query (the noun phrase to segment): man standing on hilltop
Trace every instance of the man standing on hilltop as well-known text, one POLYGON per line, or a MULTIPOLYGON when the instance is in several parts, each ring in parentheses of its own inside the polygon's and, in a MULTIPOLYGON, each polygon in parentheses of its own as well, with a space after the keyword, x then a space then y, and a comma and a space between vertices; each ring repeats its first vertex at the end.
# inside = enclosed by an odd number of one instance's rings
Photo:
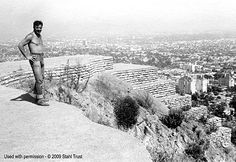
POLYGON ((44 61, 43 57, 44 57, 43 47, 43 43, 41 33, 43 25, 43 22, 41 21, 34 21, 33 26, 33 32, 29 33, 18 45, 18 47, 20 51, 27 60, 29 60, 35 79, 35 83, 34 92, 36 95, 36 102, 38 105, 45 106, 49 106, 46 99, 43 98, 43 85, 42 87, 44 80, 44 61), (30 54, 28 57, 24 48, 25 45, 29 45, 28 46, 30 52, 30 54))

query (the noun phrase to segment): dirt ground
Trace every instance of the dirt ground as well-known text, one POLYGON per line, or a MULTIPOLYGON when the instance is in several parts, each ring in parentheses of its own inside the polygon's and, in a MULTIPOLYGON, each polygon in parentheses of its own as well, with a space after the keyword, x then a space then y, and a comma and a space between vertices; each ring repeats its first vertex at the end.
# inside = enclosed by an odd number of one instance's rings
POLYGON ((33 98, 23 91, 0 86, 0 151, 0 161, 10 160, 11 161, 52 161, 53 156, 55 161, 80 161, 97 162, 114 161, 121 162, 125 161, 130 162, 139 162, 151 161, 148 152, 138 140, 125 133, 115 129, 94 123, 85 117, 80 110, 73 106, 62 103, 50 101, 50 107, 42 107, 35 104, 33 98))

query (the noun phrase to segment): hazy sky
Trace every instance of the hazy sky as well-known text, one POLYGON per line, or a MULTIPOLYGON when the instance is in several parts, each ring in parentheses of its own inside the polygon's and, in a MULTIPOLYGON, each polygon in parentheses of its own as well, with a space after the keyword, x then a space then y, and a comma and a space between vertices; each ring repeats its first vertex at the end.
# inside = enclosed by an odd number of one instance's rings
POLYGON ((0 40, 14 38, 23 37, 32 30, 32 22, 37 19, 42 20, 44 23, 43 35, 50 37, 67 37, 74 36, 76 37, 90 35, 129 34, 167 33, 186 33, 221 31, 236 31, 236 0, 0 0, 0 40))

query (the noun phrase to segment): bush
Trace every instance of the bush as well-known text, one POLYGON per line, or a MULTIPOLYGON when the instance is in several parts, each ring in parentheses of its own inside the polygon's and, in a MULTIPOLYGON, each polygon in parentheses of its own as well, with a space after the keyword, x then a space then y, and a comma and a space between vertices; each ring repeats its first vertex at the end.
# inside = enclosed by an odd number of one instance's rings
POLYGON ((129 89, 130 91, 131 87, 115 77, 111 75, 107 74, 103 74, 98 76, 95 83, 94 82, 95 91, 101 94, 105 99, 110 101, 113 103, 114 103, 119 99, 117 98, 121 98, 129 94, 129 89))
POLYGON ((191 109, 191 106, 189 105, 187 105, 180 108, 184 111, 187 111, 191 109))
POLYGON ((169 115, 167 115, 161 118, 161 122, 167 126, 169 128, 174 129, 181 125, 182 122, 184 118, 184 115, 182 110, 173 109, 171 110, 170 111, 169 115))
POLYGON ((58 86, 58 91, 57 95, 59 100, 59 102, 63 102, 65 103, 72 104, 73 95, 72 94, 72 90, 69 88, 65 86, 61 85, 58 86))
POLYGON ((180 91, 180 93, 178 93, 182 96, 185 96, 185 92, 184 91, 180 91))
POLYGON ((213 122, 209 124, 206 128, 206 134, 208 134, 208 135, 212 133, 217 131, 218 129, 218 125, 217 127, 216 123, 213 122))
POLYGON ((215 91, 213 91, 214 95, 217 96, 219 95, 219 92, 215 91))
POLYGON ((207 123, 208 117, 207 115, 202 115, 199 119, 198 121, 203 124, 205 125, 207 123))
POLYGON ((187 148, 185 149, 185 153, 190 156, 197 160, 198 161, 207 161, 207 159, 205 157, 205 149, 206 151, 209 147, 210 141, 205 139, 206 140, 201 139, 203 140, 200 140, 197 142, 189 144, 187 148))
POLYGON ((236 128, 233 128, 231 132, 231 141, 236 147, 236 128))
POLYGON ((119 99, 116 103, 114 109, 114 114, 116 118, 117 124, 119 128, 122 127, 125 129, 132 128, 137 122, 137 118, 139 114, 139 107, 135 100, 129 96, 126 96, 126 97, 119 99))
POLYGON ((191 100, 194 101, 198 101, 199 96, 198 93, 195 93, 191 95, 191 100))
POLYGON ((199 101, 192 100, 192 107, 198 107, 199 105, 199 101))
POLYGON ((225 112, 224 112, 226 107, 226 103, 223 102, 219 104, 214 104, 209 106, 208 109, 212 114, 218 117, 223 118, 225 117, 225 112))
POLYGON ((204 156, 204 152, 200 145, 196 143, 192 143, 194 144, 189 144, 189 145, 186 150, 185 149, 186 154, 191 156, 195 159, 200 159, 204 156))

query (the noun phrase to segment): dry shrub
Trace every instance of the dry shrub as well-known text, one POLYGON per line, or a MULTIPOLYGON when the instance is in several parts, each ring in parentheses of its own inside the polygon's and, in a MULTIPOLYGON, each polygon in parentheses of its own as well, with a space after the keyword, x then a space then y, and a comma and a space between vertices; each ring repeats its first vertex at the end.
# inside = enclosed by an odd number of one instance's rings
POLYGON ((222 102, 219 104, 215 104, 208 106, 208 108, 209 112, 210 112, 214 115, 218 117, 223 118, 225 117, 225 112, 224 112, 226 108, 227 104, 226 106, 226 103, 222 102))
POLYGON ((135 100, 129 96, 125 96, 127 97, 122 98, 117 101, 115 106, 114 109, 114 113, 117 123, 118 127, 126 129, 131 128, 137 123, 137 119, 139 114, 139 107, 135 100))
POLYGON ((219 127, 218 127, 216 123, 212 122, 211 123, 210 122, 208 126, 207 124, 206 130, 206 134, 208 134, 208 135, 212 133, 217 131, 219 127))
POLYGON ((87 87, 88 83, 90 79, 90 71, 85 68, 86 67, 81 67, 79 63, 78 65, 72 67, 72 66, 69 65, 69 60, 64 68, 64 70, 60 75, 60 76, 59 80, 54 79, 53 76, 52 71, 48 71, 48 72, 44 81, 44 84, 45 94, 51 96, 51 92, 49 91, 48 90, 53 87, 56 87, 56 97, 57 95, 59 101, 62 102, 70 104, 72 104, 73 98, 74 100, 73 93, 82 93, 87 87), (86 78, 82 78, 84 77, 84 72, 88 74, 86 78), (83 74, 82 72, 83 70, 83 74))
POLYGON ((206 124, 208 120, 208 116, 204 114, 204 115, 201 116, 198 121, 199 122, 205 125, 206 124))
POLYGON ((209 140, 205 139, 205 140, 203 139, 201 140, 200 140, 197 142, 189 144, 185 150, 185 153, 190 156, 194 158, 197 161, 207 161, 206 157, 205 156, 205 151, 209 148, 210 142, 209 140))
POLYGON ((118 99, 123 97, 129 94, 129 92, 131 88, 126 84, 120 80, 118 79, 114 76, 107 74, 103 74, 98 76, 95 82, 94 83, 94 87, 96 92, 100 93, 104 98, 110 101, 115 103, 118 99))
POLYGON ((189 111, 191 108, 191 106, 189 105, 187 105, 180 108, 184 111, 189 111))
POLYGON ((134 98, 140 106, 148 110, 152 108, 153 104, 153 98, 148 92, 144 91, 136 91, 133 95, 134 98))
POLYGON ((161 118, 161 122, 167 126, 169 128, 174 129, 181 125, 182 122, 184 118, 184 115, 182 110, 174 109, 170 110, 170 111, 169 115, 167 115, 161 118))
POLYGON ((91 75, 90 70, 86 70, 86 67, 83 66, 83 68, 78 62, 77 65, 72 67, 72 66, 69 65, 69 61, 68 59, 67 64, 64 68, 64 72, 61 75, 59 81, 59 85, 66 85, 69 89, 74 90, 78 93, 82 93, 85 89, 87 86, 91 75), (84 80, 84 74, 86 74, 87 73, 88 75, 85 81, 84 80), (69 71, 73 68, 73 74, 69 71), (85 70, 83 74, 82 71, 82 70, 85 70))

